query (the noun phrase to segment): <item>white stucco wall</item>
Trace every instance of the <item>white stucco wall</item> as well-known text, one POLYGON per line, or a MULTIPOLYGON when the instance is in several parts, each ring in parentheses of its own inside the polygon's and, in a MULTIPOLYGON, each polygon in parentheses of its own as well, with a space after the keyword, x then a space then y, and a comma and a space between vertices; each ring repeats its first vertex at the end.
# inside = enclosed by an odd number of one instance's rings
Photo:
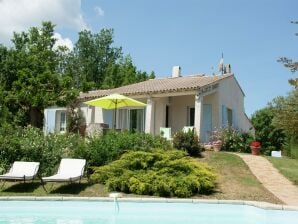
POLYGON ((218 90, 219 92, 219 99, 218 103, 219 113, 219 123, 221 126, 222 122, 222 105, 226 106, 228 108, 232 109, 236 114, 235 119, 236 117, 236 124, 238 129, 247 132, 251 127, 250 123, 248 119, 245 115, 244 106, 244 95, 239 86, 234 76, 230 77, 222 80, 219 84, 218 90))
POLYGON ((178 131, 181 131, 183 127, 188 125, 187 122, 187 116, 188 118, 187 111, 188 106, 189 108, 194 107, 195 101, 195 96, 193 95, 186 95, 184 96, 179 96, 171 97, 170 103, 169 114, 169 124, 172 129, 172 134, 173 134, 178 131))
POLYGON ((153 129, 154 131, 153 135, 154 134, 158 135, 160 132, 160 127, 165 127, 166 121, 166 106, 169 105, 169 99, 168 97, 164 97, 162 98, 155 98, 153 99, 155 103, 154 106, 154 125, 153 129))

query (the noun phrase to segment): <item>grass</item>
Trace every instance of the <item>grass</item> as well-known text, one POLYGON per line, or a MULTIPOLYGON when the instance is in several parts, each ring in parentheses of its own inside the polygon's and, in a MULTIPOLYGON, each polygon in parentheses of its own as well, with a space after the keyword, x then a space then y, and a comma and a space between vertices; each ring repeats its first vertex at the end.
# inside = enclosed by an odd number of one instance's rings
POLYGON ((279 158, 271 157, 267 157, 268 160, 272 163, 274 167, 278 169, 281 174, 282 174, 296 185, 298 185, 298 160, 285 157, 279 158))
MULTIPOLYGON (((221 152, 205 152, 202 158, 197 159, 201 162, 205 162, 214 167, 215 172, 218 174, 217 182, 217 186, 214 192, 209 195, 197 195, 193 198, 219 199, 240 200, 246 200, 265 201, 273 203, 281 203, 278 199, 264 188, 252 174, 240 157, 229 153, 221 152)), ((45 186, 48 192, 45 191, 38 180, 32 183, 26 183, 26 184, 14 182, 7 182, 3 188, 0 188, 0 196, 76 196, 93 197, 108 196, 108 193, 103 185, 97 184, 92 185, 88 183, 86 179, 80 184, 70 184, 72 185, 57 183, 47 183, 45 186)), ((141 196, 129 194, 128 197, 139 197, 141 196)))
POLYGON ((216 190, 213 194, 208 196, 203 196, 206 198, 227 199, 236 200, 246 200, 265 201, 273 203, 281 203, 281 201, 263 187, 263 186, 255 177, 251 172, 248 167, 241 158, 235 155, 229 153, 221 152, 216 153, 212 152, 204 152, 204 158, 198 160, 205 162, 214 167, 215 171, 218 173, 217 186, 216 190))
POLYGON ((4 185, 0 190, 0 196, 74 196, 89 197, 93 197, 108 196, 108 192, 106 191, 104 186, 100 184, 89 184, 85 178, 80 184, 78 183, 69 184, 63 183, 49 183, 45 184, 46 192, 38 180, 34 181, 33 183, 7 182, 4 185))

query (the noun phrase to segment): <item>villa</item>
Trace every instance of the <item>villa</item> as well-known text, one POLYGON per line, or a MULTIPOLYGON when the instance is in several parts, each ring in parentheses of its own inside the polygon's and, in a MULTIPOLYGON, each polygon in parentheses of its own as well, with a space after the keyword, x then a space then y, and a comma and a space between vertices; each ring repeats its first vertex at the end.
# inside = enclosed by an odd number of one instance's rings
MULTIPOLYGON (((219 75, 206 75, 202 74, 185 76, 181 76, 181 68, 174 65, 171 77, 154 79, 141 82, 112 89, 91 91, 85 93, 81 93, 78 100, 80 101, 80 108, 84 116, 88 133, 95 128, 108 127, 113 127, 114 121, 113 110, 107 110, 97 107, 89 106, 83 103, 89 100, 105 96, 114 93, 122 94, 145 103, 147 107, 141 107, 119 108, 116 113, 116 128, 123 130, 135 130, 142 131, 156 135, 160 134, 161 128, 168 128, 172 134, 182 129, 186 126, 194 127, 202 142, 208 142, 211 132, 219 128, 227 126, 231 126, 244 132, 248 132, 253 129, 252 124, 245 113, 244 106, 244 93, 236 79, 235 75, 231 73, 231 65, 220 64, 219 75)), ((54 132, 64 132, 66 129, 66 108, 51 107, 46 109, 44 113, 45 117, 44 127, 45 133, 54 132)))

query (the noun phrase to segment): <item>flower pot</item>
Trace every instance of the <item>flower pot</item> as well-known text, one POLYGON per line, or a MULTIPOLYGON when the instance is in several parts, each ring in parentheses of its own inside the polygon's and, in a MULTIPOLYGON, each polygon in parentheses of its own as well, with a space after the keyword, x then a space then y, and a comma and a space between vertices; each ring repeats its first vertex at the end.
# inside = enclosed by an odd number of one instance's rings
POLYGON ((260 153, 260 151, 261 147, 258 147, 250 146, 252 155, 259 155, 260 153))
POLYGON ((222 146, 222 142, 219 140, 215 142, 214 141, 212 145, 214 149, 214 151, 220 151, 222 146))

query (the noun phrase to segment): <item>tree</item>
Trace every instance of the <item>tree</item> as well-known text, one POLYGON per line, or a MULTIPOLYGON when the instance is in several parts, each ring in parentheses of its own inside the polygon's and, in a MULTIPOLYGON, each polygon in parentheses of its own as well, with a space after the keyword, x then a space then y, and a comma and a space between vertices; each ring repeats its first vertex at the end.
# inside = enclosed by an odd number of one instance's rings
POLYGON ((262 143, 262 147, 265 151, 264 150, 265 154, 269 154, 273 150, 281 150, 283 144, 285 139, 285 135, 283 131, 278 125, 274 125, 273 121, 275 114, 276 116, 275 111, 272 107, 273 106, 269 106, 267 107, 257 111, 252 115, 252 119, 251 120, 253 125, 255 129, 255 138, 262 143))
POLYGON ((295 89, 289 93, 288 96, 284 97, 279 97, 273 100, 272 105, 275 111, 275 114, 273 122, 274 125, 284 130, 288 135, 293 136, 298 136, 298 89, 295 89))
POLYGON ((98 33, 93 34, 91 31, 84 30, 79 33, 79 38, 71 55, 68 62, 67 73, 71 74, 75 83, 75 87, 84 91, 92 89, 100 89, 115 88, 120 86, 142 81, 154 77, 154 73, 148 74, 146 72, 138 71, 130 56, 123 56, 122 48, 113 46, 114 42, 113 37, 114 29, 103 29, 98 33))
POLYGON ((71 88, 72 78, 57 73, 59 62, 59 49, 54 49, 54 45, 56 41, 53 36, 54 32, 54 25, 49 22, 43 22, 41 28, 33 27, 27 32, 15 33, 12 41, 15 46, 8 50, 5 59, 5 66, 1 73, 2 87, 4 91, 4 103, 14 115, 14 120, 17 125, 25 125, 30 124, 37 127, 42 127, 43 115, 44 108, 54 105, 65 105, 71 100, 75 99, 78 93, 71 88))
MULTIPOLYGON (((298 71, 298 61, 293 61, 295 60, 286 57, 282 57, 277 61, 280 62, 287 68, 294 73, 298 71)), ((296 88, 298 88, 298 78, 292 78, 294 79, 290 79, 289 82, 292 85, 296 88)), ((297 24, 298 24, 298 21, 293 21, 290 23, 297 24)), ((295 34, 298 36, 298 33, 295 34)))
POLYGON ((15 33, 12 40, 13 46, 8 48, 0 44, 0 103, 1 121, 5 120, 21 126, 25 126, 29 124, 38 127, 42 127, 43 115, 44 108, 55 105, 62 106, 73 105, 80 91, 84 91, 101 88, 111 88, 118 87, 122 85, 142 81, 154 77, 154 73, 149 74, 138 70, 129 56, 123 56, 122 47, 113 47, 113 29, 103 29, 98 33, 94 34, 86 30, 79 33, 79 38, 73 51, 62 46, 55 47, 56 40, 54 37, 54 25, 50 22, 43 22, 41 27, 31 27, 28 32, 15 33))

